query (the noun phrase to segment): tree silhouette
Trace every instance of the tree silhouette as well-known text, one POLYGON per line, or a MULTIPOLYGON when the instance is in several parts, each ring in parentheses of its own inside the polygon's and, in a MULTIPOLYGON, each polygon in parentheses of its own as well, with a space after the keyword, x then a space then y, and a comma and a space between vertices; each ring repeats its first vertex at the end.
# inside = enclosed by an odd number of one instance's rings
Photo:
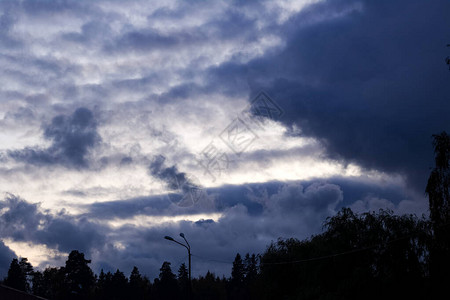
POLYGON ((175 275, 172 271, 170 265, 172 263, 165 261, 160 269, 159 280, 155 279, 154 284, 154 294, 156 299, 177 299, 179 295, 178 283, 175 275))
POLYGON ((137 267, 135 266, 134 266, 129 278, 129 288, 130 292, 128 296, 128 298, 135 299, 146 299, 149 295, 151 286, 149 281, 147 277, 142 277, 137 267))
POLYGON ((23 291, 27 291, 28 287, 27 279, 26 275, 27 275, 21 267, 19 263, 18 259, 14 258, 11 263, 8 272, 7 276, 4 281, 4 284, 15 289, 23 291))
POLYGON ((257 256, 254 254, 250 255, 248 252, 245 256, 244 261, 244 268, 245 274, 244 285, 246 290, 245 293, 247 299, 256 299, 259 297, 257 292, 258 286, 257 288, 258 270, 258 263, 257 256))
POLYGON ((206 275, 193 280, 193 284, 195 293, 195 299, 202 300, 215 299, 219 300, 223 299, 227 299, 226 286, 226 279, 222 280, 209 271, 207 271, 206 275))
POLYGON ((237 253, 234 260, 232 267, 231 278, 231 282, 235 283, 236 285, 240 285, 244 281, 245 273, 245 268, 240 254, 238 253, 237 253))
POLYGON ((237 253, 234 260, 232 267, 231 276, 230 282, 229 293, 232 299, 245 299, 244 281, 245 277, 245 267, 242 259, 240 254, 238 253, 237 253))
POLYGON ((443 292, 443 288, 447 285, 450 279, 450 195, 449 191, 450 183, 450 169, 449 165, 450 157, 450 137, 445 131, 438 135, 433 135, 433 144, 435 155, 435 165, 429 177, 426 189, 429 198, 430 216, 433 233, 433 241, 430 256, 430 270, 434 287, 433 289, 437 295, 443 292))
POLYGON ((180 294, 186 297, 187 298, 189 298, 191 289, 190 290, 190 285, 187 267, 185 263, 182 263, 179 268, 178 271, 178 277, 177 275, 178 284, 180 288, 180 294))
POLYGON ((105 274, 103 269, 101 269, 100 274, 99 274, 95 290, 95 298, 100 300, 107 299, 108 299, 107 293, 107 289, 109 288, 108 284, 110 284, 111 278, 112 276, 108 277, 110 278, 108 279, 106 274, 105 274))
POLYGON ((245 256, 244 261, 245 281, 249 283, 253 282, 256 278, 258 273, 257 259, 255 254, 250 255, 248 252, 245 256))
POLYGON ((369 299, 392 298, 425 299, 427 294, 427 257, 428 225, 427 221, 412 215, 397 216, 391 211, 382 210, 370 213, 356 214, 348 208, 344 208, 336 215, 326 220, 324 232, 307 240, 300 241, 295 239, 279 240, 268 247, 261 260, 262 299, 286 298, 321 299, 369 299))
POLYGON ((78 250, 72 250, 69 256, 64 269, 67 288, 67 295, 68 299, 88 299, 93 292, 95 281, 94 275, 92 271, 88 265, 91 261, 85 259, 84 254, 77 251, 78 250))
POLYGON ((32 275, 32 293, 35 295, 41 296, 43 297, 44 296, 46 292, 45 287, 44 277, 42 273, 39 271, 34 271, 32 275))
POLYGON ((117 269, 115 273, 112 275, 111 282, 111 291, 112 297, 109 299, 118 300, 124 300, 129 298, 128 291, 128 280, 124 274, 124 273, 117 269))

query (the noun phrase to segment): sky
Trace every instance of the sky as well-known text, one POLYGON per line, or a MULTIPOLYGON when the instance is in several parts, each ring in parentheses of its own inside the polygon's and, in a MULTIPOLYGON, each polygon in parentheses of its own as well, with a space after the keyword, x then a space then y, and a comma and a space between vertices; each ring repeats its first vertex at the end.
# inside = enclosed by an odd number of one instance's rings
POLYGON ((134 264, 151 279, 157 277, 163 261, 171 261, 174 272, 187 258, 186 249, 163 238, 168 235, 181 240, 179 233, 183 231, 192 248, 192 269, 194 277, 209 271, 229 277, 235 253, 262 253, 273 240, 292 237, 303 239, 322 232, 324 220, 346 206, 359 213, 387 208, 398 214, 428 215, 428 201, 424 192, 433 159, 432 136, 450 128, 450 73, 444 59, 450 55, 449 6, 448 0, 418 1, 414 0, 196 1, 22 1, 0 1, 0 277, 5 276, 12 257, 27 257, 35 267, 62 266, 71 250, 83 251, 95 272, 120 270, 129 275, 134 264))

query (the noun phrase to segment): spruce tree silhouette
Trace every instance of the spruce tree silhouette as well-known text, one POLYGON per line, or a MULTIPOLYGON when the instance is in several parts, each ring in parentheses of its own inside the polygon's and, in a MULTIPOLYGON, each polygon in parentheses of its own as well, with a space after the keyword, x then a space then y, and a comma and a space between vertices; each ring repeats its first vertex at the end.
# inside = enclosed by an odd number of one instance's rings
POLYGON ((150 283, 147 277, 142 277, 137 267, 135 266, 134 266, 129 278, 129 293, 128 298, 132 299, 141 300, 146 299, 147 297, 150 293, 150 283))
POLYGON ((111 284, 111 288, 112 296, 111 300, 124 300, 129 299, 128 282, 128 280, 124 274, 124 273, 117 269, 115 273, 112 275, 111 284))
POLYGON ((240 254, 238 253, 237 253, 233 263, 232 268, 229 293, 232 299, 245 299, 244 281, 245 277, 245 267, 242 259, 240 254))
POLYGON ((185 263, 182 263, 179 268, 177 277, 179 288, 180 286, 180 294, 182 295, 183 299, 189 299, 190 295, 190 284, 187 267, 185 263))

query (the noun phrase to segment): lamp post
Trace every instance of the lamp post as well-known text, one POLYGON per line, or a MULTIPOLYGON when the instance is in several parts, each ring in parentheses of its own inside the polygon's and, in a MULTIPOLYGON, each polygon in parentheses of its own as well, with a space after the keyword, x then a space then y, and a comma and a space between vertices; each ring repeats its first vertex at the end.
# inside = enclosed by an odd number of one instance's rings
POLYGON ((177 241, 173 238, 169 236, 165 236, 164 238, 168 240, 176 243, 184 247, 188 250, 189 266, 189 274, 188 272, 189 278, 189 282, 191 286, 191 257, 190 246, 183 233, 180 233, 180 236, 183 238, 187 245, 184 244, 177 241))

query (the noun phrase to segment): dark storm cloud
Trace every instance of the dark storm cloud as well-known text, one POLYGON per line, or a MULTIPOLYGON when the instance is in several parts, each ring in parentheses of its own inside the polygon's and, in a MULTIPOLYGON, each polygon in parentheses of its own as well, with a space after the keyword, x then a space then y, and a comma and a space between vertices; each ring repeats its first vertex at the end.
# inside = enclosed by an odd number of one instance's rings
POLYGON ((2 237, 14 239, 14 241, 31 242, 42 244, 56 248, 61 251, 67 252, 74 249, 79 249, 83 251, 87 251, 95 245, 99 245, 103 242, 104 238, 101 233, 103 229, 101 225, 95 224, 83 217, 77 218, 66 214, 62 212, 57 215, 50 214, 48 211, 42 211, 37 203, 30 203, 20 198, 13 195, 9 195, 2 201, 0 201, 0 232, 2 237))
POLYGON ((62 164, 68 167, 83 168, 88 167, 88 163, 87 156, 89 152, 95 145, 99 143, 101 139, 97 131, 97 124, 93 114, 88 108, 78 108, 70 117, 60 115, 54 118, 51 123, 45 128, 44 137, 52 142, 51 146, 44 150, 36 148, 28 148, 21 150, 9 151, 9 155, 13 158, 20 161, 24 161, 31 164, 46 165, 62 164))
POLYGON ((357 163, 364 167, 408 175, 410 185, 422 192, 432 161, 431 135, 449 129, 450 106, 447 101, 450 94, 450 75, 443 61, 449 51, 445 46, 450 40, 450 35, 445 31, 450 25, 447 12, 450 8, 449 1, 435 1, 431 3, 420 1, 326 1, 309 7, 289 20, 282 31, 287 41, 284 49, 276 54, 272 53, 243 65, 236 62, 228 62, 219 67, 210 69, 211 84, 218 82, 231 88, 238 82, 247 80, 254 93, 263 88, 286 110, 282 120, 288 126, 295 124, 300 127, 304 135, 315 137, 324 142, 331 157, 357 163))
POLYGON ((36 240, 51 247, 56 247, 61 251, 68 252, 74 249, 78 249, 81 251, 88 251, 95 246, 101 245, 104 240, 103 232, 100 231, 102 227, 97 224, 93 223, 85 218, 75 219, 65 216, 55 218, 51 218, 45 225, 44 229, 36 230, 35 237, 36 240))

